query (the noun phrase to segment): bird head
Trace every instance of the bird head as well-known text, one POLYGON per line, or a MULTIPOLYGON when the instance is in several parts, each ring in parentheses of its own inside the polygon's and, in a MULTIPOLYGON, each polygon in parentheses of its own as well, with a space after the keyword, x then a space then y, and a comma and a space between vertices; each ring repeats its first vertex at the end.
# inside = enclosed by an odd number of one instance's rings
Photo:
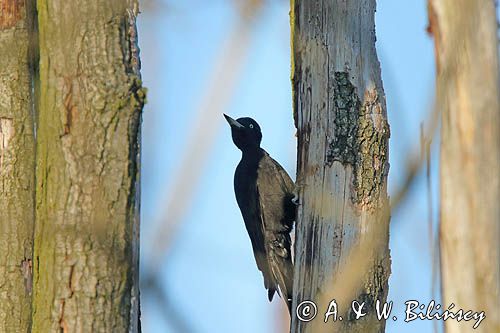
POLYGON ((225 114, 223 115, 231 127, 232 138, 234 143, 240 150, 244 151, 248 151, 259 147, 262 139, 262 135, 260 127, 256 121, 251 118, 246 117, 234 119, 225 114))

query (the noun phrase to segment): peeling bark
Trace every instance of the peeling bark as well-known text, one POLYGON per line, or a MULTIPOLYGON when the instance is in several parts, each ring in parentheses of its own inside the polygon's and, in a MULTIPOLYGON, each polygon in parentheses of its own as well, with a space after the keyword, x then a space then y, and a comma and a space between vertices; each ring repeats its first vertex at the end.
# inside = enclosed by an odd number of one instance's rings
POLYGON ((30 70, 29 49, 30 45, 29 30, 29 15, 25 6, 25 1, 17 0, 0 0, 0 150, 0 313, 0 332, 28 332, 30 326, 32 274, 31 270, 34 217, 34 143, 31 86, 32 75, 30 70))
MULTIPOLYGON (((292 48, 292 77, 295 125, 298 131, 298 156, 297 179, 300 201, 296 228, 294 294, 293 309, 302 301, 313 300, 318 304, 318 316, 311 322, 301 322, 294 313, 292 319, 292 332, 384 332, 386 322, 377 320, 374 312, 376 300, 385 301, 388 291, 388 279, 390 272, 390 258, 388 246, 388 225, 389 220, 387 190, 389 126, 387 122, 385 99, 381 81, 380 68, 375 49, 374 0, 338 1, 319 0, 315 1, 295 0, 291 4, 292 48), (339 295, 328 295, 332 276, 345 264, 356 265, 356 262, 347 262, 350 254, 365 239, 370 239, 369 264, 366 270, 358 272, 359 286, 353 293, 359 302, 364 302, 367 315, 363 319, 353 320, 353 313, 347 310, 351 304, 339 304, 340 314, 345 320, 326 324, 322 322, 330 300, 339 295)), ((334 280, 335 284, 342 284, 342 280, 334 280)))
POLYGON ((20 0, 2 0, 0 3, 0 29, 5 30, 16 26, 20 24, 25 26, 26 20, 25 10, 25 6, 24 1, 20 0))
MULTIPOLYGON (((486 318, 475 331, 480 332, 500 332, 500 248, 500 207, 499 203, 500 189, 500 85, 496 20, 494 2, 490 0, 429 0, 430 30, 434 36, 437 68, 437 84, 438 106, 442 111, 440 173, 441 218, 440 233, 442 285, 444 306, 454 303, 456 309, 485 311, 486 318)), ((448 319, 445 323, 447 333, 470 332, 472 325, 448 319)))
POLYGON ((87 1, 39 0, 40 86, 39 117, 37 136, 36 226, 35 230, 34 263, 33 332, 139 332, 138 286, 139 170, 141 113, 145 98, 145 92, 140 79, 140 67, 135 20, 138 10, 136 0, 118 1, 91 0, 87 1))

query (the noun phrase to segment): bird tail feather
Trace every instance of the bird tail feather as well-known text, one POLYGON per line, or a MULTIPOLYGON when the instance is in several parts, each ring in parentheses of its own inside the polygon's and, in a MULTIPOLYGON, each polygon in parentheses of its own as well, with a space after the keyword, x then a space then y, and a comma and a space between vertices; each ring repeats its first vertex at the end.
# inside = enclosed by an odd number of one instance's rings
MULTIPOLYGON (((278 292, 281 297, 286 303, 289 311, 291 314, 293 283, 293 266, 289 258, 288 259, 277 255, 273 255, 272 265, 272 272, 276 281, 278 288, 278 292)), ((271 289, 269 289, 268 294, 269 295, 271 294, 271 289)), ((272 294, 275 294, 273 289, 272 294)))

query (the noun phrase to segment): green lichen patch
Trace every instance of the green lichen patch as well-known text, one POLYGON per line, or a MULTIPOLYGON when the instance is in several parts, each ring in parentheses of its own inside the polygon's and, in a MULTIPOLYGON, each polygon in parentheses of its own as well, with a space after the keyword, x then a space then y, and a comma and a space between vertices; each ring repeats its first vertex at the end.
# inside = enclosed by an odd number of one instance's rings
POLYGON ((363 204, 370 205, 386 190, 382 190, 389 169, 388 156, 388 141, 390 134, 389 126, 382 112, 380 101, 376 92, 366 94, 364 103, 361 109, 357 137, 359 148, 358 157, 356 163, 354 182, 356 193, 356 202, 363 204))
POLYGON ((326 163, 330 166, 336 161, 353 168, 353 189, 351 193, 351 198, 354 203, 370 206, 379 198, 388 170, 388 140, 390 133, 376 89, 366 92, 364 102, 361 103, 356 87, 351 83, 347 72, 335 72, 333 86, 334 96, 333 100, 334 122, 334 136, 329 145, 326 155, 326 163))

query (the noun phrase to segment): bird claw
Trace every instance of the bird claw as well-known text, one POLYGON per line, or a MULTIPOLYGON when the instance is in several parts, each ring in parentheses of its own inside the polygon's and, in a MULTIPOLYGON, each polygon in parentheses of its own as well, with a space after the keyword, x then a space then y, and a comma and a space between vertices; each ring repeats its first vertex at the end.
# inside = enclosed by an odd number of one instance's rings
POLYGON ((294 205, 298 206, 299 204, 299 189, 297 186, 293 192, 293 196, 294 195, 292 199, 291 200, 294 205))

